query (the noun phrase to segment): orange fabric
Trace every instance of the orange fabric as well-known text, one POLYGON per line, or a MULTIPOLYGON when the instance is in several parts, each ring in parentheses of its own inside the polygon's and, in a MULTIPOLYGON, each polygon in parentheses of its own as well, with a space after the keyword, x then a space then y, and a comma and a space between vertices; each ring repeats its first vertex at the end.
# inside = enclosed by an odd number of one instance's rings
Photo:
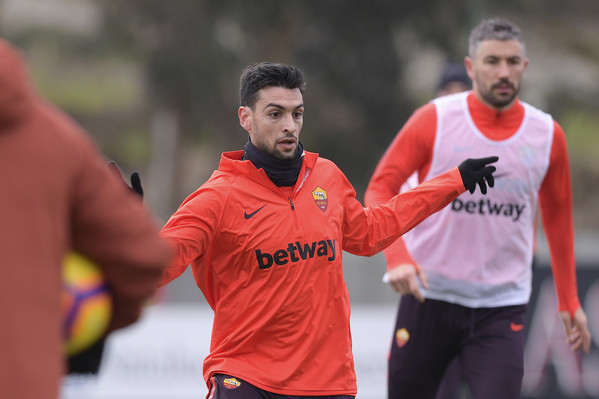
MULTIPOLYGON (((551 260, 559 301, 559 310, 568 310, 572 315, 580 306, 577 294, 574 253, 570 173, 565 135, 558 123, 554 121, 554 136, 550 159, 550 166, 539 193, 539 199, 542 218, 551 253, 551 260)), ((380 161, 369 183, 365 196, 365 204, 370 205, 384 203, 396 193, 413 171, 417 171, 421 182, 430 168, 436 131, 437 116, 434 103, 428 103, 415 111, 402 128, 380 161)), ((505 140, 518 130, 524 116, 524 108, 519 101, 510 109, 500 112, 486 106, 471 93, 468 97, 468 105, 475 125, 488 138, 494 140, 505 140)), ((404 240, 400 238, 385 250, 388 270, 406 262, 418 267, 405 246, 404 240)))
POLYGON ((63 370, 61 296, 62 258, 72 249, 89 258, 101 268, 110 286, 114 298, 112 329, 130 324, 138 318, 143 303, 154 290, 169 256, 168 244, 159 237, 153 218, 139 205, 139 201, 112 172, 87 135, 67 116, 39 99, 28 83, 25 66, 19 54, 0 38, 0 178, 2 189, 0 195, 0 262, 2 269, 0 287, 0 397, 12 398, 56 399, 63 370))
MULTIPOLYGON (((436 109, 433 103, 429 103, 416 110, 396 136, 379 162, 365 192, 365 205, 370 206, 385 203, 400 191, 402 184, 417 170, 419 183, 423 180, 430 168, 437 121, 436 109)), ((418 267, 406 247, 403 239, 400 238, 383 251, 387 261, 387 269, 389 270, 401 264, 407 263, 418 267)))
POLYGON ((465 190, 457 167, 423 185, 418 190, 395 197, 387 204, 366 209, 355 197, 356 193, 341 171, 331 162, 306 151, 296 187, 279 189, 268 178, 262 169, 257 170, 250 161, 241 161, 242 150, 223 154, 219 167, 208 182, 187 198, 163 228, 162 235, 170 240, 177 249, 175 259, 162 278, 164 284, 180 275, 190 263, 197 284, 215 312, 210 351, 204 363, 204 377, 207 382, 214 373, 225 373, 245 380, 267 391, 288 395, 356 395, 356 385, 350 334, 350 303, 342 272, 342 249, 354 254, 369 256, 380 251, 433 212, 443 208, 465 190))
POLYGON ((572 216, 572 201, 570 167, 565 134, 557 122, 554 122, 554 139, 550 157, 550 164, 547 174, 539 192, 539 201, 545 234, 549 245, 554 281, 559 300, 559 311, 568 311, 572 317, 576 310, 581 306, 578 297, 575 265, 574 240, 574 230, 572 216))

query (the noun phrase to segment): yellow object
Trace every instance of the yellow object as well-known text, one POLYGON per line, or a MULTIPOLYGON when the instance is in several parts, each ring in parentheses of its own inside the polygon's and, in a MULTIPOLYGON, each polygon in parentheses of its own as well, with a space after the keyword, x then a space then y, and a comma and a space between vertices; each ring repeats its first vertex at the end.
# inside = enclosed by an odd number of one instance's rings
POLYGON ((112 310, 111 296, 103 275, 100 269, 90 261, 82 256, 75 253, 69 253, 63 263, 63 290, 62 301, 64 321, 63 326, 64 348, 65 353, 70 356, 82 352, 98 341, 105 333, 111 318, 112 310))

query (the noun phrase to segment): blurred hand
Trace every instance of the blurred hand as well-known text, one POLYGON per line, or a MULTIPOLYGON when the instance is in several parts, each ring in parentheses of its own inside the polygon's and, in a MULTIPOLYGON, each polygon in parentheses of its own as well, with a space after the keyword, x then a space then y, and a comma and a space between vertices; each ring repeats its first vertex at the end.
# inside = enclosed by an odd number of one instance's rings
POLYGON ((567 342, 570 346, 571 350, 575 351, 582 347, 584 353, 588 353, 590 349, 591 338, 587 323, 587 317, 581 306, 574 314, 572 319, 568 311, 564 311, 560 312, 560 316, 564 324, 567 337, 567 342))
POLYGON ((465 188, 473 194, 478 183, 482 194, 487 194, 487 185, 492 188, 494 185, 494 181, 493 172, 495 172, 496 168, 495 166, 486 166, 490 163, 496 162, 499 159, 496 155, 491 157, 475 159, 468 159, 464 161, 458 166, 463 182, 465 188))
MULTIPOLYGON (((130 177, 131 187, 129 187, 143 199, 144 194, 143 189, 141 184, 141 180, 138 172, 133 172, 130 177)), ((117 164, 113 161, 109 162, 109 166, 118 176, 122 178, 122 175, 120 169, 117 164)))
POLYGON ((133 172, 130 177, 131 186, 132 190, 138 194, 142 199, 144 194, 143 189, 141 184, 141 180, 138 172, 133 172))
POLYGON ((411 264, 401 264, 387 272, 389 283, 396 292, 399 292, 403 295, 412 295, 420 302, 424 302, 424 298, 420 290, 420 287, 418 283, 418 278, 424 288, 428 288, 427 278, 425 272, 420 268, 411 264))

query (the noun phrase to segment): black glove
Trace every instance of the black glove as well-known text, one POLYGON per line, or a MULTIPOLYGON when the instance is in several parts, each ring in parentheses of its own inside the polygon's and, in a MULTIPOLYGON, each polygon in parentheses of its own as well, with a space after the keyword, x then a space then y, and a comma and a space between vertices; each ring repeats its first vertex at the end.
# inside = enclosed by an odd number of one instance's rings
POLYGON ((458 166, 465 188, 473 194, 478 183, 482 194, 487 194, 487 183, 490 187, 494 187, 494 181, 493 172, 495 172, 496 168, 495 166, 486 166, 490 163, 496 162, 499 158, 496 156, 474 159, 471 158, 464 161, 458 166))
POLYGON ((130 177, 131 185, 132 190, 138 194, 139 194, 142 199, 144 195, 144 192, 141 184, 141 180, 138 172, 133 172, 130 177))
MULTIPOLYGON (((141 180, 138 172, 133 172, 130 177, 131 186, 130 189, 137 193, 142 199, 144 195, 143 189, 141 184, 141 180)), ((110 168, 111 167, 115 173, 116 173, 120 176, 121 176, 121 172, 116 162, 112 161, 108 163, 110 168)))

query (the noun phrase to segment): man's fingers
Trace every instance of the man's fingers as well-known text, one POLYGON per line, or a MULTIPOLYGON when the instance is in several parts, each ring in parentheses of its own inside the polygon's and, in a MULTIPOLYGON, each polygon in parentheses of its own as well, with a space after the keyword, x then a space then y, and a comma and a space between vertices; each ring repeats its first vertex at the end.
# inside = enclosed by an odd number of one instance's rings
POLYGON ((571 319, 569 314, 567 311, 563 311, 559 313, 561 317, 565 328, 566 336, 570 337, 572 328, 571 325, 571 319))
POLYGON ((487 192, 487 185, 492 188, 494 185, 494 179, 493 174, 496 170, 496 166, 488 166, 488 164, 498 161, 499 157, 495 156, 488 157, 472 159, 472 158, 467 159, 458 165, 458 167, 465 188, 473 195, 478 184, 482 193, 484 196, 487 192))
POLYGON ((138 172, 133 172, 130 177, 131 185, 132 189, 143 198, 144 192, 141 184, 141 180, 138 172))
POLYGON ((424 298, 422 294, 419 289, 416 289, 416 290, 412 292, 412 294, 420 303, 424 302, 424 298))
POLYGON ((423 269, 419 267, 418 267, 417 271, 418 277, 423 287, 423 288, 427 289, 428 287, 428 283, 427 276, 423 269))
POLYGON ((587 317, 581 307, 575 313, 572 319, 568 311, 561 311, 560 316, 563 322, 567 338, 567 343, 569 344, 572 351, 576 351, 581 347, 586 354, 590 351, 591 339, 587 324, 587 317))
POLYGON ((482 194, 486 194, 487 192, 487 187, 485 181, 483 177, 481 177, 478 182, 479 187, 482 194))
POLYGON ((586 348, 584 344, 584 340, 583 339, 579 334, 575 333, 568 336, 567 342, 569 345, 571 350, 574 351, 578 350, 582 347, 585 352, 587 352, 586 348))
POLYGON ((420 303, 424 302, 424 298, 420 290, 420 287, 418 283, 418 280, 421 276, 420 269, 419 267, 416 271, 415 275, 412 275, 408 282, 409 288, 409 293, 413 295, 420 303))
MULTIPOLYGON (((480 188, 482 194, 487 194, 487 185, 492 188, 494 185, 494 178, 493 174, 496 170, 496 166, 486 166, 482 170, 478 179, 478 184, 480 188)), ((497 158, 496 156, 491 158, 497 158)))
POLYGON ((389 283, 394 291, 401 293, 401 288, 399 283, 394 281, 390 281, 389 283))
POLYGON ((423 270, 412 264, 402 264, 388 271, 388 281, 392 288, 403 295, 413 295, 419 302, 423 302, 425 299, 420 289, 419 283, 418 281, 420 280, 424 288, 428 288, 427 277, 423 270))
POLYGON ((569 344, 572 351, 575 351, 581 348, 585 353, 589 353, 591 340, 589 335, 579 334, 578 332, 574 332, 569 335, 567 339, 567 343, 569 344))
POLYGON ((481 168, 491 163, 497 162, 499 158, 498 156, 489 156, 491 157, 480 158, 476 160, 479 161, 479 168, 481 168))
POLYGON ((493 173, 497 170, 496 169, 494 166, 490 166, 489 169, 489 170, 485 177, 489 186, 490 187, 494 187, 494 177, 493 173))
POLYGON ((130 180, 133 187, 140 186, 141 184, 141 180, 138 172, 133 172, 131 175, 130 180))
POLYGON ((590 336, 589 336, 585 339, 586 338, 582 338, 583 346, 583 350, 585 353, 589 353, 590 349, 591 339, 590 341, 590 336))
POLYGON ((582 348, 585 353, 588 353, 590 350, 591 341, 591 337, 590 333, 588 329, 587 318, 581 307, 575 313, 574 318, 572 321, 574 326, 572 329, 579 335, 581 343, 582 348))
MULTIPOLYGON (((140 176, 138 172, 133 172, 130 177, 131 186, 130 188, 124 180, 125 185, 131 189, 136 193, 143 199, 144 194, 143 189, 141 184, 141 180, 140 176)), ((110 160, 108 163, 109 168, 119 177, 123 179, 121 171, 116 162, 110 160)))

